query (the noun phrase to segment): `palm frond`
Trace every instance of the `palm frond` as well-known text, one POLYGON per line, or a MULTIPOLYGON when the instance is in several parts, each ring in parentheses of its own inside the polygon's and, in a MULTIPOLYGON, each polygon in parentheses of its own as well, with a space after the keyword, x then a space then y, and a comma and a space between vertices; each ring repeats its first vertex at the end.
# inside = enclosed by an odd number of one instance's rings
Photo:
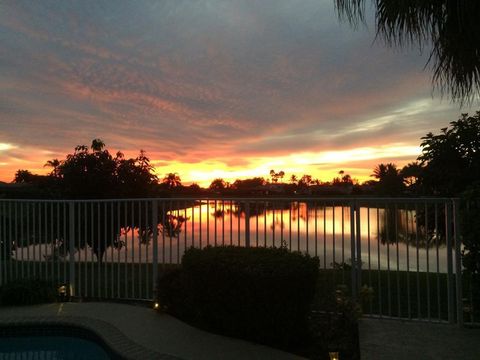
MULTIPOLYGON (((461 103, 471 102, 480 95, 480 27, 476 25, 480 17, 480 1, 474 0, 371 0, 376 10, 375 14, 377 38, 383 39, 388 46, 400 46, 417 45, 422 49, 427 46, 432 48, 428 61, 426 65, 432 68, 432 86, 442 94, 449 93, 452 99, 461 103)), ((354 25, 365 20, 365 0, 335 0, 335 5, 340 18, 354 25)))

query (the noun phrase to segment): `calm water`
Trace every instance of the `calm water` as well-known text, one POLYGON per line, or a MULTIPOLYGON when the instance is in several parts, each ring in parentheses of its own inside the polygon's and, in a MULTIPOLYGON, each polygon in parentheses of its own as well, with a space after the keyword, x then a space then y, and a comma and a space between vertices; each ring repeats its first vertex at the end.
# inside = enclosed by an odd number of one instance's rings
POLYGON ((94 359, 99 360, 107 360, 111 358, 100 346, 93 342, 79 338, 63 336, 20 336, 16 337, 0 337, 0 359, 19 359, 46 360, 50 359, 54 360, 90 360, 94 359))
MULTIPOLYGON (((351 218, 349 207, 335 206, 301 202, 289 202, 268 204, 251 202, 248 209, 232 201, 205 201, 200 204, 167 212, 164 220, 158 226, 158 260, 164 263, 179 263, 184 250, 190 246, 201 247, 209 245, 237 245, 244 246, 246 241, 246 227, 250 228, 250 246, 285 246, 290 249, 318 256, 322 267, 330 268, 335 264, 350 263, 351 254, 351 218)), ((415 209, 391 211, 389 226, 385 226, 388 215, 384 208, 364 208, 360 209, 361 256, 364 268, 402 270, 438 271, 446 273, 446 249, 440 237, 426 235, 421 223, 417 225, 415 209)), ((119 239, 123 242, 120 249, 108 248, 103 259, 108 262, 119 261, 126 263, 137 262, 151 262, 153 255, 152 235, 135 228, 121 228, 119 239)), ((40 244, 16 248, 13 256, 18 259, 44 260, 52 257, 55 247, 51 244, 40 244)), ((86 247, 75 254, 76 260, 87 261, 95 260, 90 248, 86 247)))

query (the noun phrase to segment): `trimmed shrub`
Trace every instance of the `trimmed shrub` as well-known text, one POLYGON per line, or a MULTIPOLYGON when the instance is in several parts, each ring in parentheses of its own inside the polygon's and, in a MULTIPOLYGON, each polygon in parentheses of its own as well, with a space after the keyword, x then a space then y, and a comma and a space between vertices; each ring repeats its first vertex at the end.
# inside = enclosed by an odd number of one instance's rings
POLYGON ((462 195, 462 204, 460 221, 462 221, 460 228, 462 229, 462 243, 464 246, 462 252, 462 264, 464 268, 463 272, 465 281, 464 285, 466 289, 470 291, 472 304, 471 305, 471 317, 478 317, 480 313, 480 233, 480 183, 476 182, 465 191, 462 195))
POLYGON ((293 349, 308 340, 308 316, 315 289, 319 265, 318 258, 280 248, 248 248, 228 246, 224 247, 209 247, 202 249, 189 248, 182 257, 182 269, 164 275, 159 281, 157 293, 161 304, 171 313, 198 326, 227 335, 246 339, 287 349, 293 349))
POLYGON ((56 300, 56 289, 53 284, 43 280, 35 279, 21 279, 5 283, 0 289, 0 301, 1 305, 9 306, 24 305, 29 305, 53 302, 56 300))
MULTIPOLYGON (((350 297, 348 287, 344 285, 340 285, 335 287, 334 283, 330 283, 332 274, 329 272, 328 281, 325 277, 319 281, 310 319, 310 324, 311 342, 306 350, 302 355, 314 359, 329 359, 329 351, 334 351, 339 352, 339 359, 347 359, 356 360, 360 359, 360 352, 358 334, 358 320, 361 316, 361 306, 350 297), (331 290, 333 286, 336 290, 331 290)), ((362 287, 362 291, 361 299, 364 296, 368 298, 371 292, 368 287, 362 287)))

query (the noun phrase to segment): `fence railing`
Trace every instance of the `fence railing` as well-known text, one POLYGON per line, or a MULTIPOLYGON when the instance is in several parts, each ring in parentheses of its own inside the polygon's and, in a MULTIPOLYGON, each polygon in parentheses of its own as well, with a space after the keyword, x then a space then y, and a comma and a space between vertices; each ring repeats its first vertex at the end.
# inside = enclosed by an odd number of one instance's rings
POLYGON ((69 285, 74 295, 80 297, 118 299, 153 299, 157 274, 180 263, 182 255, 186 248, 224 245, 282 247, 320 257, 321 279, 333 287, 342 284, 350 289, 353 297, 362 302, 364 312, 373 316, 455 322, 478 321, 469 285, 462 280, 461 247, 457 200, 442 198, 233 198, 210 199, 189 198, 170 198, 166 199, 75 200, 0 200, 0 283, 27 277, 37 277, 69 285))

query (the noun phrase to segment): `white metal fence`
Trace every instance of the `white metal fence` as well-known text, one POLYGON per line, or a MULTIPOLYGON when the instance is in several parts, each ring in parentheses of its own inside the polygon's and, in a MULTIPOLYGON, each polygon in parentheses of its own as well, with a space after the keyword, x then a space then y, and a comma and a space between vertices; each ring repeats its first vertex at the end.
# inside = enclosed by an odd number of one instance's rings
POLYGON ((59 284, 68 284, 77 297, 120 299, 153 299, 157 275, 167 268, 180 263, 182 255, 186 248, 224 245, 281 247, 308 253, 320 259, 321 279, 332 286, 346 284, 354 297, 363 302, 364 312, 370 315, 454 322, 477 322, 473 298, 469 285, 462 282, 461 249, 457 200, 442 198, 226 198, 219 199, 169 198, 165 199, 67 200, 0 200, 0 283, 30 277, 51 280, 59 284), (365 299, 365 292, 371 296, 365 299))

